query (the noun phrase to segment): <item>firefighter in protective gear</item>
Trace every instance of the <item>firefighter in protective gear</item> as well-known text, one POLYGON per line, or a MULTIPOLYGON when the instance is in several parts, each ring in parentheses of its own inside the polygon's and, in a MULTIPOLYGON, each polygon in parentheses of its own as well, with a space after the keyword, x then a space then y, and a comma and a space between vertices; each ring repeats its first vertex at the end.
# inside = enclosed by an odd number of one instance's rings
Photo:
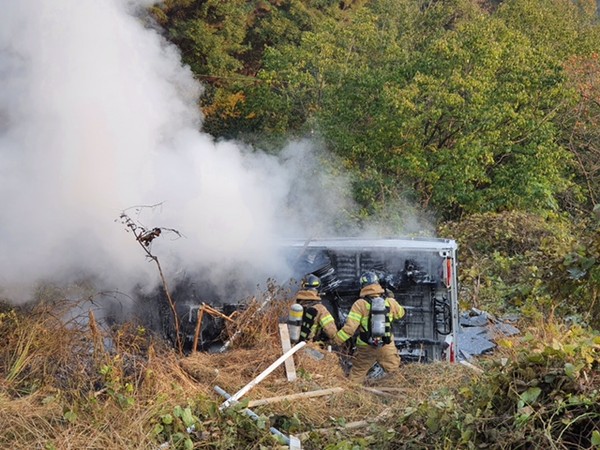
POLYGON ((391 374, 399 368, 400 360, 392 332, 392 322, 405 316, 405 310, 394 298, 385 296, 385 290, 379 283, 378 277, 372 271, 361 275, 361 285, 360 298, 354 302, 349 313, 344 326, 337 333, 335 343, 341 345, 353 336, 358 329, 360 333, 357 339, 355 353, 352 360, 352 366, 349 377, 352 382, 362 382, 373 365, 377 362, 385 370, 386 374, 391 374), (385 331, 383 336, 373 337, 372 330, 372 306, 374 299, 379 298, 384 300, 385 310, 385 331))
POLYGON ((308 274, 302 282, 302 289, 298 291, 295 297, 295 301, 303 307, 303 312, 300 333, 300 340, 305 341, 316 340, 320 340, 323 334, 330 340, 334 339, 338 330, 333 317, 326 307, 321 302, 321 298, 318 291, 321 285, 320 279, 312 274, 308 274))

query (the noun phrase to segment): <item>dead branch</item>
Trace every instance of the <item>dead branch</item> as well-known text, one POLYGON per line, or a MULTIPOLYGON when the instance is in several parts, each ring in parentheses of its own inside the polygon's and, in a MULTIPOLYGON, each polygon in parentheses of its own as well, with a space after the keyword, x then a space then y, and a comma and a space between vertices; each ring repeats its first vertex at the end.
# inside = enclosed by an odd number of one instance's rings
POLYGON ((203 307, 206 311, 208 313, 214 316, 222 318, 230 322, 235 323, 235 322, 231 317, 224 314, 210 306, 210 305, 203 303, 203 307))
MULTIPOLYGON (((366 427, 374 423, 384 420, 390 413, 390 408, 387 408, 374 418, 369 420, 365 420, 350 422, 346 423, 346 424, 331 428, 321 428, 312 431, 321 434, 326 434, 337 431, 342 430, 349 430, 366 427)), ((300 440, 306 440, 309 436, 311 432, 305 432, 297 435, 300 440)))
MULTIPOLYGON (((124 225, 132 232, 136 240, 144 251, 147 257, 152 260, 156 264, 162 284, 164 292, 166 296, 173 316, 176 339, 176 345, 180 354, 183 354, 183 344, 181 338, 179 319, 176 309, 176 303, 171 297, 169 288, 160 263, 157 256, 152 253, 150 249, 150 245, 154 239, 161 235, 162 229, 157 227, 150 230, 142 226, 137 224, 123 211, 119 218, 124 225)), ((174 232, 181 237, 181 234, 175 230, 165 228, 166 230, 174 232)), ((135 207, 139 211, 140 207, 135 207)))

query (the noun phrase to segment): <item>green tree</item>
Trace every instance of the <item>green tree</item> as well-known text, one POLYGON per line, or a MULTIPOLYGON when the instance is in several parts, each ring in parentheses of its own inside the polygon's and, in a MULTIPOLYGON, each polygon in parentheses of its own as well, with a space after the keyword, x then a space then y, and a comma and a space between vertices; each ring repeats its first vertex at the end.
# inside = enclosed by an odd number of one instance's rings
POLYGON ((563 197, 563 207, 569 210, 584 208, 590 213, 600 200, 600 65, 597 52, 589 56, 574 56, 565 63, 565 70, 568 76, 569 86, 576 92, 575 101, 562 110, 557 121, 563 133, 562 140, 573 155, 574 169, 576 176, 575 180, 577 189, 573 189, 563 197))
POLYGON ((598 69, 597 56, 600 51, 600 30, 597 17, 597 3, 592 0, 554 0, 550 2, 535 0, 513 0, 502 5, 497 14, 515 29, 527 36, 535 47, 563 66, 566 78, 565 97, 570 96, 570 101, 562 103, 559 107, 555 122, 561 134, 559 143, 571 152, 575 184, 561 196, 562 207, 573 213, 578 213, 581 208, 586 209, 588 214, 597 202, 600 191, 599 176, 597 164, 598 156, 596 129, 598 128, 598 69))
POLYGON ((182 51, 183 59, 206 88, 200 104, 205 115, 204 130, 216 136, 253 138, 254 131, 269 130, 269 123, 263 126, 264 118, 263 110, 254 108, 263 106, 277 110, 276 103, 263 105, 254 101, 249 107, 245 104, 249 99, 248 91, 259 92, 264 81, 255 76, 263 65, 263 55, 266 48, 298 43, 304 33, 313 29, 326 14, 333 14, 339 11, 338 3, 330 0, 235 0, 224 2, 213 0, 167 0, 162 6, 154 8, 154 15, 162 26, 167 30, 168 36, 182 51))
POLYGON ((572 55, 589 53, 597 50, 599 29, 597 23, 596 2, 592 0, 511 0, 501 3, 496 15, 513 29, 520 31, 530 39, 534 47, 559 61, 564 62, 572 55))
MULTIPOLYGON (((448 25, 448 17, 441 14, 434 15, 447 30, 432 37, 426 44, 412 33, 424 22, 434 29, 430 11, 418 14, 408 32, 385 36, 374 49, 368 38, 358 42, 354 55, 368 55, 363 61, 354 57, 342 84, 330 83, 318 116, 322 131, 331 144, 362 175, 357 187, 357 198, 365 204, 385 204, 387 198, 409 194, 425 206, 433 206, 450 218, 464 213, 519 208, 556 208, 555 195, 569 184, 562 169, 569 154, 557 144, 557 131, 552 121, 556 109, 564 100, 562 67, 532 46, 528 38, 507 26, 502 20, 465 8, 465 13, 448 25)), ((373 16, 375 30, 382 30, 373 16)))
POLYGON ((468 0, 450 0, 433 2, 405 0, 378 0, 335 3, 329 0, 270 0, 220 3, 213 0, 169 0, 161 11, 170 36, 182 47, 184 58, 209 87, 202 101, 206 131, 219 136, 242 138, 254 143, 266 138, 276 142, 291 135, 317 134, 356 173, 355 197, 363 206, 363 216, 393 209, 402 198, 439 211, 445 219, 478 212, 518 209, 549 210, 581 201, 580 191, 570 178, 585 185, 589 200, 595 198, 592 176, 583 170, 595 155, 592 145, 595 114, 593 100, 584 101, 576 73, 568 65, 574 58, 590 58, 599 43, 595 11, 590 1, 550 0, 513 0, 479 3, 468 0))

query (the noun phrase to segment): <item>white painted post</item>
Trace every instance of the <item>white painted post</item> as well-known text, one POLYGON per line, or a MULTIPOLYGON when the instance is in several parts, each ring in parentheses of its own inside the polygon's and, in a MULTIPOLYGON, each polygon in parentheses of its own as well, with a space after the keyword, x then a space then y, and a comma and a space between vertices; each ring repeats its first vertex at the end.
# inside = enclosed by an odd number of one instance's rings
POLYGON ((224 402, 220 405, 220 410, 227 408, 233 403, 237 401, 245 394, 251 389, 258 384, 263 380, 289 357, 306 345, 306 341, 301 341, 284 354, 273 363, 253 380, 224 402))

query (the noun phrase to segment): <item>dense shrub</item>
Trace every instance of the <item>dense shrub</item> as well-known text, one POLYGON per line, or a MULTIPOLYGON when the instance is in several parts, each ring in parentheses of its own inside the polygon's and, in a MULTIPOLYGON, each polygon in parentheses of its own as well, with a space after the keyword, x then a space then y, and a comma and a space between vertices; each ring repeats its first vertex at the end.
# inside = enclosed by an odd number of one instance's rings
POLYGON ((589 221, 573 221, 554 215, 544 215, 515 211, 500 213, 475 214, 456 222, 447 222, 440 227, 439 234, 456 238, 459 245, 459 263, 460 297, 463 307, 477 307, 499 314, 510 312, 520 312, 526 317, 543 317, 555 311, 563 317, 567 317, 593 325, 600 324, 600 309, 596 298, 600 281, 600 269, 596 263, 600 258, 600 243, 596 229, 589 221))
POLYGON ((437 448, 549 449, 600 449, 600 345, 600 335, 578 326, 548 325, 539 324, 535 333, 527 333, 516 342, 507 345, 506 358, 491 358, 484 364, 485 372, 480 379, 462 389, 459 395, 447 395, 432 399, 407 412, 401 423, 410 433, 405 443, 417 438, 418 445, 406 445, 401 448, 437 448))

